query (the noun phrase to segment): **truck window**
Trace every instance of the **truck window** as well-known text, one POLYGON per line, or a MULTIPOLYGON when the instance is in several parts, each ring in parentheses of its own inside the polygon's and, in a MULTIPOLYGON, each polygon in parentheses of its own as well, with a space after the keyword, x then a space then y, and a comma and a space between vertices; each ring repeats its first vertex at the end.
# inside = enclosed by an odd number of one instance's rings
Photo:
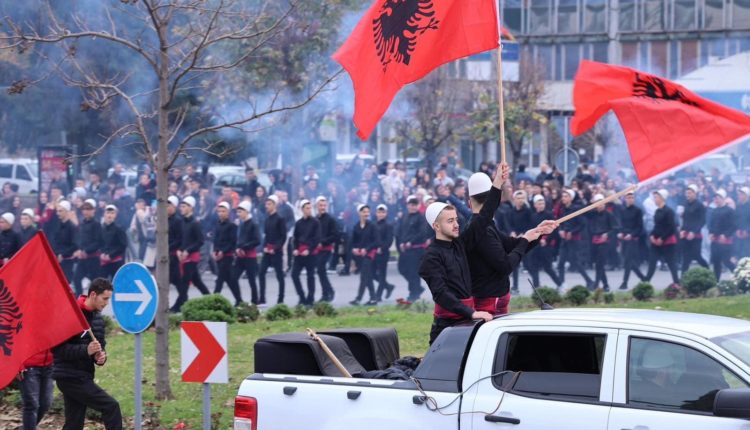
POLYGON ((545 398, 575 401, 598 401, 599 397, 602 367, 606 338, 605 334, 555 333, 514 333, 501 336, 497 350, 494 373, 505 371, 521 372, 513 386, 508 386, 514 377, 511 373, 494 377, 494 385, 500 389, 507 389, 519 395, 541 396, 545 398))
POLYGON ((16 178, 14 179, 20 180, 31 181, 31 177, 25 167, 21 165, 16 165, 16 178))
POLYGON ((12 179, 12 174, 13 166, 12 164, 0 163, 0 178, 12 179))
POLYGON ((717 362, 703 353, 682 345, 653 339, 630 338, 628 366, 628 404, 642 408, 674 409, 712 413, 715 394, 721 389, 748 387, 745 383, 733 373, 717 362))

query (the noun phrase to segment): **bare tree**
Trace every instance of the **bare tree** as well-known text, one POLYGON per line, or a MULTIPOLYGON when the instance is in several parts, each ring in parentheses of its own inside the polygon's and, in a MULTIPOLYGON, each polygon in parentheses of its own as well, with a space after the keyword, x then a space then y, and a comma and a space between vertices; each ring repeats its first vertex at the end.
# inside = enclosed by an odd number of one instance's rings
MULTIPOLYGON (((102 145, 85 155, 97 156, 110 144, 125 143, 137 150, 156 172, 157 194, 157 251, 156 276, 160 298, 156 319, 156 398, 163 399, 172 397, 169 378, 168 324, 169 296, 169 264, 167 212, 168 172, 178 159, 189 156, 192 150, 221 156, 228 149, 210 136, 227 129, 248 130, 262 126, 266 117, 300 108, 309 102, 329 84, 338 73, 324 77, 290 100, 285 95, 283 82, 270 88, 250 87, 256 92, 245 98, 221 85, 242 79, 235 74, 247 73, 248 65, 262 58, 266 48, 293 26, 302 25, 289 18, 299 6, 298 0, 214 0, 115 0, 95 6, 102 10, 69 12, 70 4, 43 3, 40 19, 20 21, 6 16, 2 21, 5 33, 0 33, 0 49, 47 56, 56 74, 68 85, 80 89, 82 95, 81 110, 107 110, 117 103, 124 104, 126 112, 109 136, 103 136, 102 145), (106 67, 87 61, 85 51, 102 49, 124 51, 136 64, 106 67), (231 97, 240 105, 229 113, 209 107, 197 108, 188 101, 188 93, 192 98, 231 97), (45 45, 62 48, 62 55, 52 56, 45 45)), ((17 93, 34 83, 34 77, 17 80, 13 87, 17 93)), ((91 1, 82 7, 94 7, 91 1)))

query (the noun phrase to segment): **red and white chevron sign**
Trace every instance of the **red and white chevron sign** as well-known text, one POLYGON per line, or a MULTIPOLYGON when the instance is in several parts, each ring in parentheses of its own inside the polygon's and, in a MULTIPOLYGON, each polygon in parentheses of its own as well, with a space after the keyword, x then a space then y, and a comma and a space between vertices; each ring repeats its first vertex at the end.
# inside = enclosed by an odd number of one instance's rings
POLYGON ((181 358, 182 382, 214 383, 228 383, 227 326, 227 322, 181 322, 181 358))

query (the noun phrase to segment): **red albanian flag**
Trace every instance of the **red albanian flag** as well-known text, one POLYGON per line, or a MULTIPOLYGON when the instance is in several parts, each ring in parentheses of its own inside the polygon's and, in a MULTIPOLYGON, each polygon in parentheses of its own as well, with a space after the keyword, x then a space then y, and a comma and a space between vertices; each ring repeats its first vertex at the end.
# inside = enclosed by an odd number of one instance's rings
POLYGON ((700 97, 678 84, 662 78, 628 68, 583 60, 576 76, 574 86, 574 105, 576 111, 571 124, 572 132, 576 137, 593 127, 597 120, 610 110, 614 111, 624 132, 635 171, 640 182, 677 168, 704 154, 726 147, 738 139, 750 133, 750 116, 700 97))
POLYGON ((6 387, 15 377, 26 360, 37 353, 54 347, 89 328, 88 324, 75 301, 72 293, 54 254, 43 233, 38 233, 5 265, 0 270, 0 388, 6 387))
POLYGON ((499 47, 499 31, 495 0, 376 0, 365 14, 348 39, 333 56, 350 74, 355 89, 355 108, 354 121, 359 139, 367 139, 380 119, 384 115, 398 91, 404 86, 420 79, 439 66, 453 60, 499 47))

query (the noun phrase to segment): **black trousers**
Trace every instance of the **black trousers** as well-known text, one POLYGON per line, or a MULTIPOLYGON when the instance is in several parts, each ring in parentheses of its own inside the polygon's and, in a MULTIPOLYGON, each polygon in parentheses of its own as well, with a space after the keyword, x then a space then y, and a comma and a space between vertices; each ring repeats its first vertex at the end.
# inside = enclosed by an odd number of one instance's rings
POLYGON ((376 299, 373 282, 373 278, 374 260, 368 257, 354 256, 355 262, 360 272, 360 281, 357 295, 355 299, 357 301, 362 300, 365 290, 366 289, 369 294, 370 301, 376 299))
POLYGON ((572 269, 580 273, 587 285, 592 283, 592 280, 580 264, 580 257, 581 253, 584 249, 580 240, 563 240, 560 247, 560 254, 558 264, 558 279, 562 285, 565 281, 565 263, 569 262, 572 269))
POLYGON ((306 256, 299 255, 294 257, 292 272, 292 279, 296 292, 298 295, 300 303, 311 305, 314 303, 315 291, 315 282, 316 262, 317 256, 310 255, 306 256), (300 277, 303 268, 306 272, 307 288, 307 293, 303 290, 300 277))
POLYGON ((101 412, 106 430, 117 430, 122 429, 122 418, 119 403, 101 388, 90 378, 74 378, 69 379, 57 379, 57 386, 63 395, 65 415, 65 422, 63 430, 83 430, 87 407, 101 412))
POLYGON ((374 279, 378 282, 378 286, 377 290, 376 295, 377 300, 382 300, 383 292, 387 289, 393 288, 387 281, 387 267, 390 255, 387 253, 382 254, 376 254, 374 262, 374 279))
POLYGON ((732 252, 732 245, 722 244, 711 242, 711 261, 716 279, 719 280, 721 276, 722 265, 726 266, 732 272, 735 268, 735 264, 731 262, 732 252))
POLYGON ((270 266, 275 270, 276 276, 279 286, 279 290, 278 303, 283 303, 285 287, 284 278, 285 274, 283 268, 283 257, 280 250, 273 254, 264 253, 261 261, 259 277, 260 295, 260 302, 265 303, 266 283, 266 274, 270 266))
POLYGON ((543 270, 552 280, 556 286, 560 286, 562 284, 557 274, 553 269, 552 264, 552 254, 553 250, 547 247, 541 247, 541 246, 531 250, 529 254, 526 257, 527 267, 531 276, 533 284, 537 287, 540 286, 539 272, 543 270))
POLYGON ((112 281, 117 271, 124 265, 124 261, 120 261, 103 265, 100 269, 101 276, 108 279, 112 281))
POLYGON ((234 266, 234 272, 233 276, 239 288, 239 282, 243 273, 247 275, 250 289, 251 299, 251 303, 255 304, 259 304, 258 291, 256 280, 258 269, 258 265, 257 258, 254 257, 250 258, 242 258, 238 257, 235 261, 234 266))
POLYGON ((594 260, 595 272, 595 281, 594 279, 595 288, 601 282, 603 287, 608 290, 609 286, 605 268, 605 267, 609 259, 609 253, 611 249, 609 242, 601 244, 592 244, 592 255, 594 260))
POLYGON ((631 271, 642 280, 647 277, 640 271, 640 245, 638 240, 622 240, 622 249, 624 260, 624 268, 623 285, 627 286, 631 271))
POLYGON ((182 275, 180 279, 180 283, 178 289, 178 296, 177 300, 173 306, 173 311, 179 311, 181 307, 188 299, 188 290, 191 282, 196 286, 203 295, 208 295, 210 292, 201 279, 198 267, 198 263, 194 262, 187 262, 182 264, 182 275))
POLYGON ((222 291, 224 282, 228 285, 234 297, 236 305, 242 302, 242 299, 237 280, 232 271, 233 263, 233 257, 225 257, 215 263, 217 263, 217 278, 215 282, 214 294, 218 294, 222 291))
POLYGON ((696 261, 701 266, 707 268, 708 264, 701 254, 702 239, 697 239, 689 240, 683 239, 679 241, 682 253, 682 267, 681 269, 683 274, 689 269, 691 262, 696 261))
POLYGON ((421 259, 425 252, 423 249, 410 249, 401 253, 398 264, 399 273, 407 280, 409 295, 408 300, 413 301, 418 300, 424 290, 424 289, 421 285, 421 279, 419 275, 419 267, 421 259))
POLYGON ((675 245, 664 245, 662 246, 652 246, 650 251, 649 260, 649 266, 648 271, 645 277, 647 281, 651 280, 655 272, 657 263, 660 259, 667 265, 671 273, 673 279, 673 283, 679 283, 679 279, 677 271, 677 266, 675 256, 676 249, 675 245))
POLYGON ((316 263, 318 278, 319 278, 322 290, 322 300, 327 301, 333 300, 334 295, 334 291, 333 289, 327 273, 327 266, 332 254, 331 252, 322 252, 317 255, 316 263))
POLYGON ((179 290, 181 282, 181 278, 179 264, 179 260, 175 255, 170 255, 169 260, 169 282, 173 285, 179 290))
POLYGON ((746 239, 739 238, 735 238, 735 246, 737 251, 737 255, 738 259, 746 257, 750 257, 750 238, 744 238, 746 239))
POLYGON ((99 257, 90 257, 92 258, 78 259, 73 280, 74 288, 77 296, 83 293, 83 289, 82 282, 85 277, 91 281, 100 276, 101 270, 99 257))
MULTIPOLYGON (((60 263, 61 268, 66 279, 69 284, 74 278, 75 260, 71 259, 63 259, 60 263)), ((82 294, 82 290, 80 293, 76 291, 77 295, 82 294)))

